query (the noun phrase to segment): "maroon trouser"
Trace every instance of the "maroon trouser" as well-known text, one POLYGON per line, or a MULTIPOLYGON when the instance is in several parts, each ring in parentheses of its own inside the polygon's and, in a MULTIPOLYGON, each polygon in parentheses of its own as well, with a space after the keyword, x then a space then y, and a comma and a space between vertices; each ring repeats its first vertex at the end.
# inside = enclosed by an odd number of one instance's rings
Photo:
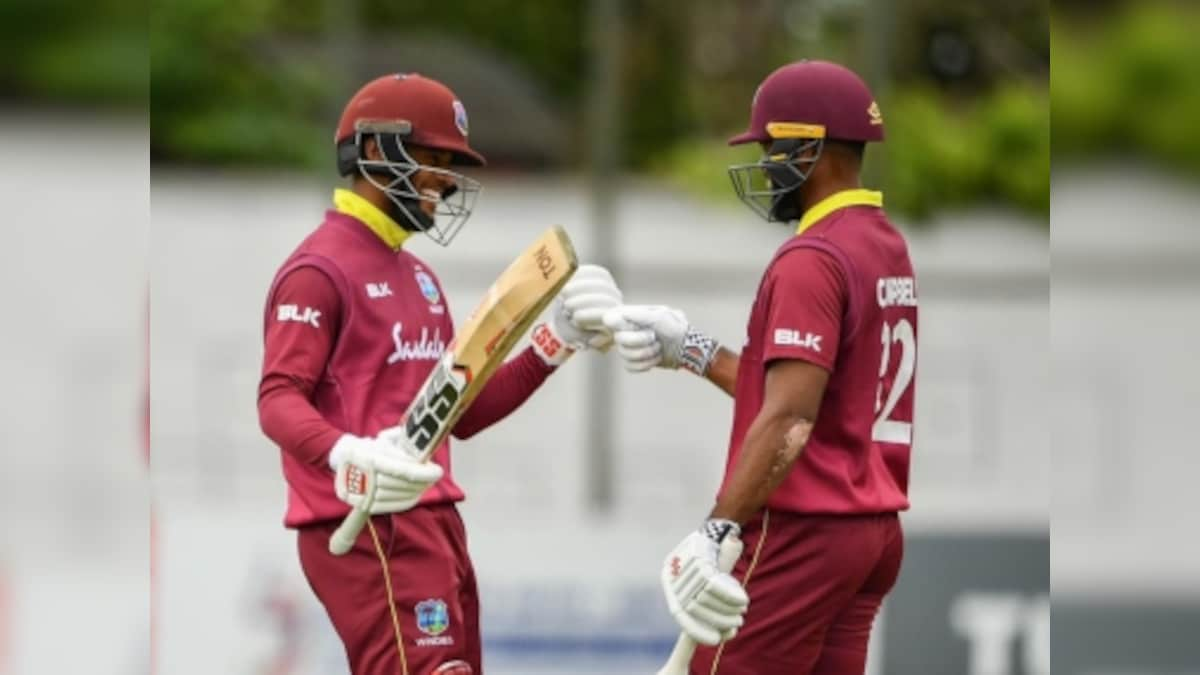
POLYGON ((897 580, 903 554, 903 534, 896 513, 858 516, 801 515, 779 511, 767 511, 743 528, 745 551, 732 573, 745 587, 751 600, 744 625, 732 640, 716 648, 700 647, 689 668, 692 675, 861 675, 865 668, 868 639, 880 604, 897 580))
POLYGON ((344 645, 353 675, 482 675, 476 579, 467 549, 464 525, 453 503, 418 507, 405 513, 373 517, 348 554, 337 557, 328 552, 328 540, 339 523, 325 523, 300 528, 298 536, 299 559, 309 584, 325 608, 344 645))

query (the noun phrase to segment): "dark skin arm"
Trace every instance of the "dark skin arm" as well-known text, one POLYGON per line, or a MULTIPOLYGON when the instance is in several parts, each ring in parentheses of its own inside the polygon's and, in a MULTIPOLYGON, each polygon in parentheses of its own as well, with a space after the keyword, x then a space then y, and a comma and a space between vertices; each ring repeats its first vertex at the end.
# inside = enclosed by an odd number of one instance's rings
POLYGON ((704 377, 733 398, 734 395, 739 363, 739 355, 721 346, 710 363, 704 377))
POLYGON ((763 406, 748 430, 741 451, 726 487, 709 517, 731 520, 743 525, 763 508, 772 492, 778 487, 798 457, 817 417, 829 374, 824 368, 801 360, 779 360, 771 363, 767 371, 763 406))

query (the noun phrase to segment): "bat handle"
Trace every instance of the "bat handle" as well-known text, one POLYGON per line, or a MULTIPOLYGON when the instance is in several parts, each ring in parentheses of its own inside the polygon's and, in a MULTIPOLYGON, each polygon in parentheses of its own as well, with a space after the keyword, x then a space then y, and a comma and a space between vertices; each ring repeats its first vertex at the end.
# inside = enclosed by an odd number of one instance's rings
POLYGON ((367 511, 356 508, 349 513, 330 538, 329 545, 329 552, 337 557, 343 555, 351 549, 363 527, 366 525, 369 515, 367 511))
POLYGON ((692 658, 697 647, 697 643, 686 635, 681 634, 678 638, 668 660, 655 675, 688 675, 688 669, 692 658))

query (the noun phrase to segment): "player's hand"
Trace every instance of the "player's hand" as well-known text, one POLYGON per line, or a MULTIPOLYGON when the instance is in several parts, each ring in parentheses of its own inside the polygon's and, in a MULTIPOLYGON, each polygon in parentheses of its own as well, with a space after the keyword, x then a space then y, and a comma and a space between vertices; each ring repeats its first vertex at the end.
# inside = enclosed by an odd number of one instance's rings
POLYGON ((593 349, 606 350, 612 343, 611 332, 604 326, 603 317, 608 310, 621 305, 623 296, 610 272, 602 266, 588 264, 580 266, 555 299, 549 321, 535 327, 532 336, 535 350, 549 365, 560 365, 573 350, 593 349))
MULTIPOLYGON (((670 613, 685 633, 698 643, 712 645, 731 639, 744 621, 744 615, 748 608, 749 598, 741 585, 733 576, 719 568, 718 559, 723 538, 738 536, 738 526, 731 521, 709 519, 700 530, 690 534, 667 555, 661 571, 660 580, 670 613)), ((735 552, 740 555, 740 543, 735 552)))
POLYGON ((338 439, 330 453, 329 464, 336 470, 335 487, 338 498, 354 507, 373 514, 402 512, 413 508, 427 488, 442 478, 443 470, 439 464, 421 461, 416 450, 408 441, 401 426, 381 432, 377 438, 365 438, 347 434, 338 439))
POLYGON ((716 340, 690 325, 686 316, 681 310, 665 306, 645 305, 621 305, 604 314, 604 323, 613 333, 618 352, 629 372, 643 372, 657 366, 669 369, 685 368, 699 375, 705 374, 719 347, 716 340))

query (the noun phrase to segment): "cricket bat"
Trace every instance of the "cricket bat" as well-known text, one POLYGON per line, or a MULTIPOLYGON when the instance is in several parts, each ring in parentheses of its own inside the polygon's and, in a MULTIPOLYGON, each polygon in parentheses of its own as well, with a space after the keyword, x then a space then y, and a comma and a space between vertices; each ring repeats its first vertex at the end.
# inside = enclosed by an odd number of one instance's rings
MULTIPOLYGON (((698 644, 685 633, 681 633, 665 665, 655 675, 688 675, 690 663, 698 644)), ((743 550, 743 542, 732 533, 723 539, 719 550, 717 563, 720 571, 728 573, 732 571, 743 550)))
MULTIPOLYGON (((548 229, 495 280, 479 304, 456 334, 447 351, 434 367, 400 421, 409 440, 421 453, 421 460, 427 462, 524 333, 558 293, 579 266, 572 243, 563 228, 555 226, 548 229)), ((330 538, 329 549, 333 555, 342 555, 350 550, 369 517, 368 511, 355 507, 330 538)))

